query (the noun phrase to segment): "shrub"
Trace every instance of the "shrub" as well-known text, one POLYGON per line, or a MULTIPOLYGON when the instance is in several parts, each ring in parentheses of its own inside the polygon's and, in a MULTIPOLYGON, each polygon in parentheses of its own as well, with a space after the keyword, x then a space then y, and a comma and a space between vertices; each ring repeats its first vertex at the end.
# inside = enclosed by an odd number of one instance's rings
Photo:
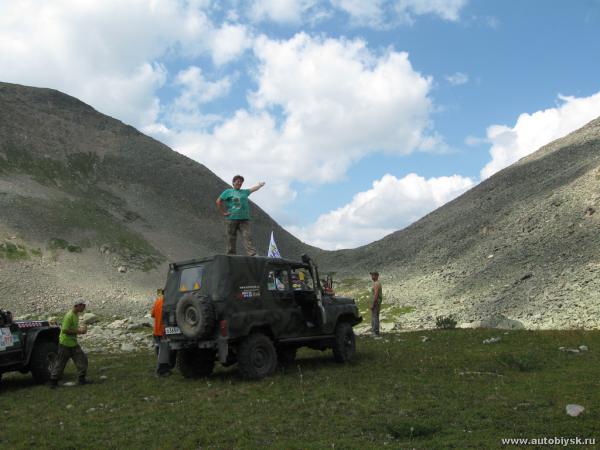
POLYGON ((436 327, 440 329, 455 329, 457 324, 457 320, 456 322, 454 315, 450 315, 448 316, 438 316, 436 319, 436 327))

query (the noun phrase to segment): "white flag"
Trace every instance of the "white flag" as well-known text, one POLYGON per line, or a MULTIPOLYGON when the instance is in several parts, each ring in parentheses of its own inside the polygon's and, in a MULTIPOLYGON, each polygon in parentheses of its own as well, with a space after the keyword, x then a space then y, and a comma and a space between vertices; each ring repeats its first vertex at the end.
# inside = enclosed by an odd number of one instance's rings
POLYGON ((267 255, 268 257, 277 258, 281 258, 280 252, 279 251, 275 242, 273 231, 271 233, 270 242, 267 255))

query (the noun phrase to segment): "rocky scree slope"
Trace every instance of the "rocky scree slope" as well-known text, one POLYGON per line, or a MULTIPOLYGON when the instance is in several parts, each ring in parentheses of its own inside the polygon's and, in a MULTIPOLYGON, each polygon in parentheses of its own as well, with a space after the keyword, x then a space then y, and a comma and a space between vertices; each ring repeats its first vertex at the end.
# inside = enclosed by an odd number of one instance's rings
POLYGON ((401 325, 405 327, 435 326, 435 317, 453 314, 463 326, 483 325, 534 328, 597 328, 600 324, 600 177, 600 117, 567 136, 549 144, 489 178, 461 196, 406 228, 371 244, 352 250, 337 251, 324 255, 321 262, 339 267, 341 276, 367 272, 376 268, 382 273, 384 285, 394 304, 416 307, 415 312, 402 317, 401 325))

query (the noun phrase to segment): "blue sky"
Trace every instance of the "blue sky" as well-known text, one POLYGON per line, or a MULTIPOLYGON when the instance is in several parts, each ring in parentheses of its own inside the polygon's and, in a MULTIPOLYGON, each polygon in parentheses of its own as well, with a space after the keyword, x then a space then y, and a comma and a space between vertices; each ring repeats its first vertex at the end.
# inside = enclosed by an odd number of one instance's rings
POLYGON ((325 248, 347 248, 366 244, 404 227, 541 146, 576 129, 600 115, 600 0, 496 0, 252 0, 246 1, 176 0, 88 1, 82 0, 28 1, 0 0, 0 81, 55 88, 77 97, 101 111, 132 125, 208 167, 228 182, 235 173, 245 174, 248 187, 262 180, 268 184, 252 198, 281 224, 304 241, 325 248))

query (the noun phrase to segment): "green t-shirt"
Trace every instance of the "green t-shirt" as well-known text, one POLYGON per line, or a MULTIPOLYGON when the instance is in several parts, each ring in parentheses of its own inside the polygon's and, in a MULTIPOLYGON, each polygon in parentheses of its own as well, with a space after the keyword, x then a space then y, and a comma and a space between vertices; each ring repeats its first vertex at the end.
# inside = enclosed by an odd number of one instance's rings
POLYGON ((59 338, 59 343, 64 346, 69 347, 74 347, 78 344, 77 339, 77 335, 69 335, 64 333, 64 330, 77 330, 79 325, 79 318, 77 314, 73 311, 69 311, 65 316, 62 322, 61 328, 61 332, 59 338))
POLYGON ((251 193, 249 189, 227 189, 219 197, 226 204, 229 215, 224 217, 228 220, 250 220, 248 198, 251 193))

